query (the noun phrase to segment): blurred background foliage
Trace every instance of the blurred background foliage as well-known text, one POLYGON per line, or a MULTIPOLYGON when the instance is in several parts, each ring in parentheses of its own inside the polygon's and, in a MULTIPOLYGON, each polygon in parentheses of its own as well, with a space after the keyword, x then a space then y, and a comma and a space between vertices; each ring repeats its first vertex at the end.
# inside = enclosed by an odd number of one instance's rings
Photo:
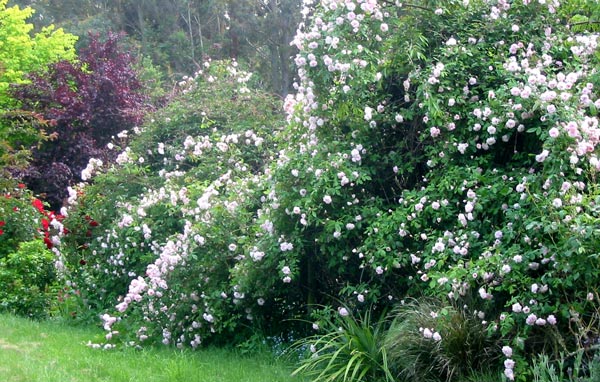
POLYGON ((204 60, 231 58, 246 62, 252 71, 260 73, 264 87, 284 97, 290 90, 294 71, 291 58, 295 53, 290 45, 301 17, 301 0, 72 0, 11 0, 8 5, 28 6, 36 10, 32 21, 38 28, 54 24, 80 37, 79 46, 87 46, 87 34, 110 31, 127 33, 130 52, 138 57, 144 57, 163 69, 168 78, 179 79, 196 71, 204 60))

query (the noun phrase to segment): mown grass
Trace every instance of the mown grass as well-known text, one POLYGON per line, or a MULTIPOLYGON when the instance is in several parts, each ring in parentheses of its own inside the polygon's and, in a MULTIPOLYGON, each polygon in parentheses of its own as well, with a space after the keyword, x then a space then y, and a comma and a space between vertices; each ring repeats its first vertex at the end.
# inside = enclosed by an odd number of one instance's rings
POLYGON ((99 335, 100 329, 72 327, 58 322, 36 322, 8 315, 0 315, 0 381, 5 382, 138 382, 277 382, 300 381, 300 379, 291 377, 291 366, 277 361, 267 354, 251 356, 243 356, 232 350, 212 349, 191 352, 183 352, 170 349, 157 349, 141 350, 129 349, 105 351, 92 349, 86 346, 87 341, 99 335))

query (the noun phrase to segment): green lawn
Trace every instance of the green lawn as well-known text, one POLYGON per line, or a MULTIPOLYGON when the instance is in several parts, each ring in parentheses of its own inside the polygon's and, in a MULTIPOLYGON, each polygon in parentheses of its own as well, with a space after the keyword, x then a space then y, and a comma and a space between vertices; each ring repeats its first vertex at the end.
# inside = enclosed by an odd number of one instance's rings
POLYGON ((167 349, 137 350, 132 349, 105 351, 92 349, 86 346, 87 341, 99 335, 100 329, 71 327, 57 322, 35 322, 7 315, 0 315, 0 381, 5 382, 92 382, 96 381, 117 382, 176 382, 283 382, 299 380, 290 376, 292 367, 275 361, 267 356, 243 356, 229 350, 212 349, 193 352, 183 352, 167 349))

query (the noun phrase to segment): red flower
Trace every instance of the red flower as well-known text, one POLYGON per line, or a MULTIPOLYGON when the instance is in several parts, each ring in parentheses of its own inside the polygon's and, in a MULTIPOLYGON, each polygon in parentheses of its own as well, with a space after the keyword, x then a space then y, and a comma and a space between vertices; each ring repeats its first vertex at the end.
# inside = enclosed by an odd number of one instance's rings
POLYGON ((46 231, 49 229, 49 221, 47 219, 43 218, 42 217, 41 221, 43 229, 46 231))
POLYGON ((43 240, 46 245, 48 249, 52 249, 53 245, 53 244, 49 237, 44 237, 44 239, 43 240))
POLYGON ((87 261, 85 259, 81 259, 79 262, 79 264, 83 266, 87 264, 87 261))
POLYGON ((6 224, 5 221, 0 221, 0 227, 6 226, 4 225, 6 224))
POLYGON ((32 202, 32 204, 40 213, 45 214, 45 212, 43 204, 39 199, 35 198, 34 198, 32 202))
POLYGON ((19 183, 18 186, 18 188, 23 189, 27 186, 26 185, 22 183, 19 183))
POLYGON ((97 227, 99 224, 99 223, 93 220, 91 221, 90 221, 89 225, 93 227, 97 227))
POLYGON ((4 232, 1 228, 0 231, 0 235, 4 234, 4 232))

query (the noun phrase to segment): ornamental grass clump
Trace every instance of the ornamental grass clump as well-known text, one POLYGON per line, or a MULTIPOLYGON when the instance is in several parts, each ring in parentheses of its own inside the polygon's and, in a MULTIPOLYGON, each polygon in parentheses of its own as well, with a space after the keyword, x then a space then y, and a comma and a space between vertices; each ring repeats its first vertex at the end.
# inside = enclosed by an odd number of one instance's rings
POLYGON ((489 372, 499 357, 500 353, 496 340, 488 336, 476 312, 470 313, 451 305, 443 305, 440 301, 425 298, 411 301, 398 307, 391 315, 393 319, 382 343, 386 350, 390 367, 400 380, 437 381, 460 381, 478 372, 489 372))

